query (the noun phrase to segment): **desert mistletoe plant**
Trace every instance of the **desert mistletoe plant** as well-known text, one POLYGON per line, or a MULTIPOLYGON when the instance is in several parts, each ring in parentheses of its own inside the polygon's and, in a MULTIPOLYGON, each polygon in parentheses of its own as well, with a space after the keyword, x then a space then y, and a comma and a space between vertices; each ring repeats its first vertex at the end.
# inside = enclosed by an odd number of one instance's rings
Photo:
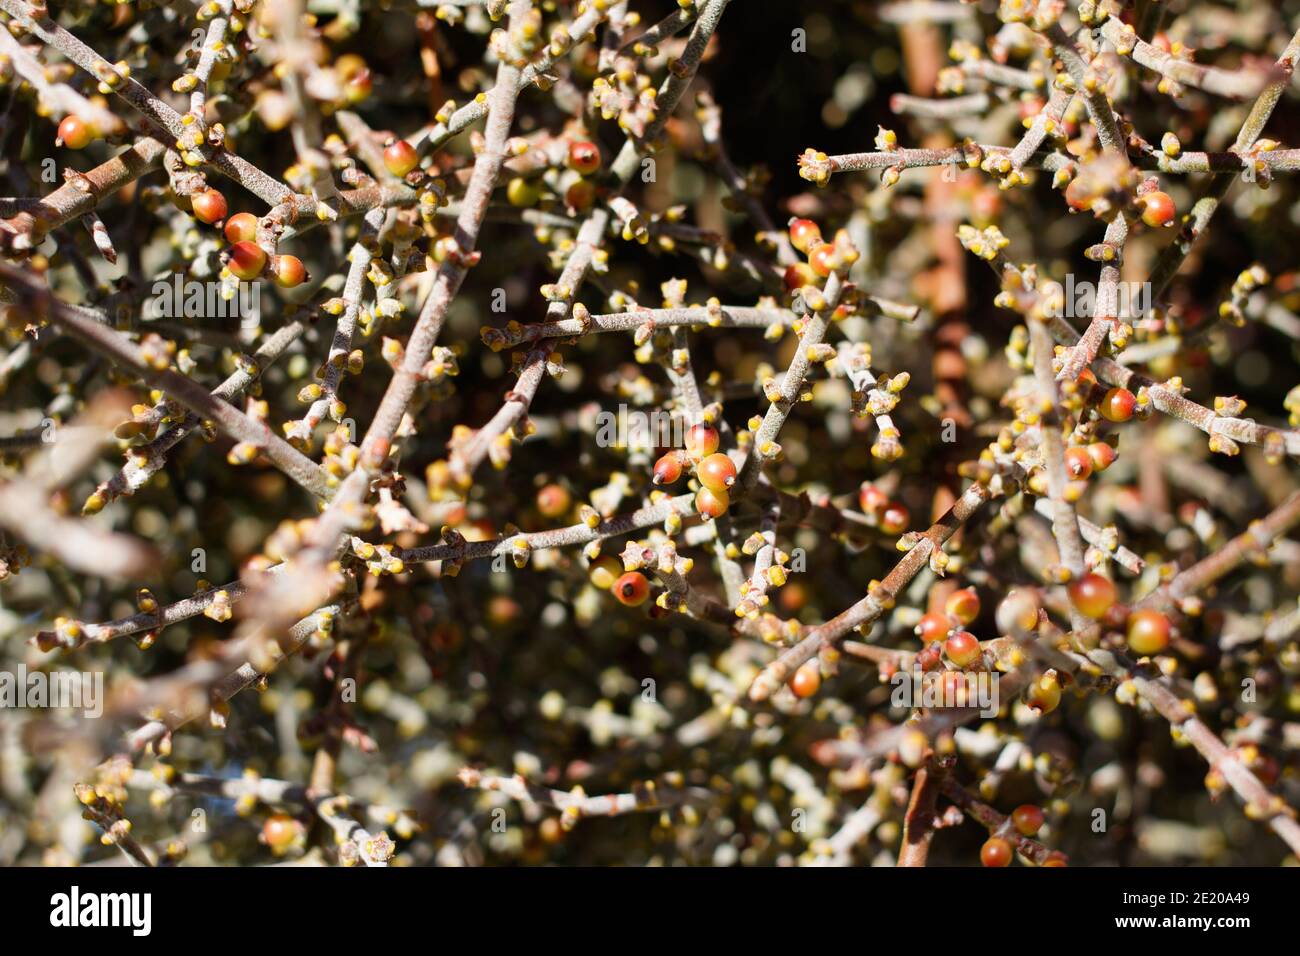
POLYGON ((424 864, 1069 865, 1296 863, 1300 796, 1300 338, 1294 87, 1300 4, 1174 0, 914 0, 766 5, 755 0, 209 0, 201 3, 0 1, 0 308, 0 862, 424 864), (102 717, 34 701, 33 686, 90 687, 102 677, 102 717))

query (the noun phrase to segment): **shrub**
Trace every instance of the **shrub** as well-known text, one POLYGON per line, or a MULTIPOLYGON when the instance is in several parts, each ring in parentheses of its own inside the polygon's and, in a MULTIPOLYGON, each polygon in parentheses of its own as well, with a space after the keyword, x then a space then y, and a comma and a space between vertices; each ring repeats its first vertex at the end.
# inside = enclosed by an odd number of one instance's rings
POLYGON ((2 787, 0 863, 94 860, 93 835, 140 863, 254 863, 300 856, 345 864, 644 863, 1278 863, 1300 851, 1293 796, 1299 687, 1297 425, 1293 151, 1262 134, 1288 128, 1299 33, 1279 51, 1279 31, 1300 6, 1112 0, 781 4, 767 15, 731 12, 728 0, 385 3, 40 4, 0 0, 6 177, 19 198, 0 200, 4 338, 0 505, 2 787), (81 714, 36 709, 32 676, 80 694, 81 714))

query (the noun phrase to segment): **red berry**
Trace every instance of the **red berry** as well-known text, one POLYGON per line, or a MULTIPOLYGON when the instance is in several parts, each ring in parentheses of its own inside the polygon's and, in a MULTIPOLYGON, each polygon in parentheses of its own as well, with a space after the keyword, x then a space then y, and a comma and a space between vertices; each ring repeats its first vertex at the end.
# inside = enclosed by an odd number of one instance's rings
POLYGON ((215 189, 208 189, 194 194, 191 198, 191 204, 195 217, 201 221, 210 224, 218 222, 226 217, 228 210, 227 202, 223 194, 215 189))
POLYGON ((1089 573, 1068 585, 1068 590, 1071 602, 1084 615, 1095 620, 1103 618, 1116 601, 1117 595, 1115 585, 1108 579, 1096 573, 1089 573))
POLYGON ((1117 458, 1117 454, 1114 448, 1106 442, 1093 442, 1086 447, 1092 464, 1093 471, 1097 473, 1105 471, 1117 458))
POLYGON ((1115 387, 1108 391, 1098 407, 1100 414, 1106 419, 1112 422, 1123 422, 1129 420, 1133 415, 1136 405, 1136 398, 1132 392, 1124 388, 1115 387))
POLYGON ((284 288, 292 288, 298 286, 309 278, 309 274, 301 260, 295 256, 289 255, 279 255, 274 258, 272 265, 272 272, 276 284, 284 288))
POLYGON ((819 662, 815 659, 807 662, 798 669, 790 682, 790 686, 795 695, 800 698, 807 698, 813 696, 820 689, 821 679, 819 662))
POLYGON ((536 500, 539 511, 544 517, 557 518, 564 516, 568 512, 571 505, 571 497, 568 491, 563 486, 554 483, 543 486, 537 493, 536 500))
POLYGON ((724 453, 714 453, 703 459, 696 468, 696 476, 703 487, 714 493, 726 494, 730 488, 735 482, 737 473, 733 461, 724 453))
POLYGON ((809 264, 814 272, 819 276, 823 278, 829 277, 841 263, 841 258, 835 245, 828 243, 822 243, 809 254, 809 264))
POLYGON ((1000 837, 990 837, 983 845, 980 852, 980 858, 983 866, 992 868, 1009 866, 1012 860, 1013 853, 1011 845, 1008 841, 1000 837))
POLYGON ((818 278, 809 263, 800 262, 788 266, 783 277, 784 286, 788 292, 793 292, 805 286, 814 284, 818 278))
POLYGON ((874 515, 884 508, 889 502, 888 496, 873 484, 864 482, 859 491, 859 505, 864 514, 874 515))
POLYGON ((234 244, 229 251, 228 266, 231 272, 240 279, 251 280, 259 277, 267 263, 267 255, 261 247, 250 241, 241 241, 234 244))
MULTIPOLYGON (((942 643, 929 643, 917 653, 913 661, 914 667, 924 672, 932 671, 939 667, 942 661, 942 643)), ((887 665, 891 676, 898 669, 892 665, 887 665)), ((886 669, 882 668, 882 677, 886 669)))
POLYGON ((1087 182, 1080 177, 1076 177, 1066 186, 1065 197, 1067 204, 1071 210, 1078 212, 1086 211, 1091 207, 1094 197, 1090 194, 1087 182))
POLYGON ((951 629, 950 623, 946 615, 937 613, 928 613, 920 619, 914 631, 925 645, 937 640, 943 640, 951 629))
POLYGON ((1067 856, 1059 851, 1052 851, 1041 865, 1044 867, 1066 867, 1068 864, 1067 856))
POLYGON ((1022 804, 1012 812, 1011 819, 1014 826, 1021 834, 1027 837, 1033 837, 1040 830, 1044 823, 1044 813, 1038 806, 1030 804, 1022 804))
POLYGON ((655 485, 675 483, 680 477, 682 472, 682 464, 678 452, 670 451, 659 458, 654 465, 652 481, 655 485))
POLYGON ((617 600, 628 606, 637 606, 643 603, 649 597, 649 581, 641 572, 632 571, 624 574, 614 583, 612 590, 617 600))
POLYGON ((224 235, 228 242, 233 243, 255 241, 258 223, 257 217, 250 213, 242 212, 229 217, 224 225, 224 235))
POLYGON ((1141 217, 1143 222, 1151 227, 1164 227, 1172 225, 1175 219, 1176 209, 1174 202, 1168 194, 1161 191, 1153 191, 1140 197, 1139 202, 1142 207, 1141 217))
POLYGON ((68 115, 59 124, 56 137, 56 145, 61 145, 71 149, 82 149, 96 137, 95 131, 89 123, 74 115, 68 115))
POLYGON ((729 495, 725 490, 720 492, 713 491, 708 488, 700 488, 697 492, 695 500, 695 506, 698 513, 708 518, 717 518, 724 514, 729 506, 729 495))
POLYGON ((1086 449, 1080 446, 1072 446, 1065 451, 1064 459, 1066 472, 1072 480, 1083 480, 1088 478, 1092 471, 1092 461, 1086 449))
POLYGON ((821 232, 819 226, 810 219, 802 218, 792 218, 789 222, 788 227, 790 240, 792 244, 798 251, 806 253, 816 245, 821 238, 821 232))
POLYGON ((982 652, 978 641, 975 636, 966 631, 957 631, 950 636, 945 643, 944 650, 950 660, 959 667, 966 668, 982 658, 982 652))
POLYGON ((692 426, 686 433, 684 442, 686 451, 693 459, 700 460, 713 454, 718 449, 720 442, 720 436, 717 430, 709 425, 701 423, 692 426))
POLYGON ((1168 618, 1161 612, 1149 609, 1142 609, 1132 613, 1128 620, 1127 639, 1130 650, 1139 655, 1148 656, 1160 653, 1169 645, 1171 626, 1168 618))
POLYGON ((591 174, 601 167, 601 156, 599 148, 593 143, 589 141, 575 141, 570 144, 568 152, 568 166, 581 174, 591 174))
POLYGON ((977 594, 973 588, 966 588, 955 591, 950 595, 945 603, 945 612, 950 616, 964 625, 970 624, 979 616, 980 608, 980 602, 977 594))
POLYGON ((395 176, 404 177, 418 166, 419 158, 414 148, 406 140, 394 139, 386 145, 383 155, 384 163, 389 172, 395 176))
POLYGON ((590 208, 594 203, 596 196, 596 188, 590 181, 579 177, 566 189, 564 196, 566 205, 572 209, 580 211, 590 208))
POLYGON ((884 509, 880 516, 880 529, 888 534, 900 534, 907 529, 910 517, 908 509, 904 506, 896 502, 890 502, 884 509))

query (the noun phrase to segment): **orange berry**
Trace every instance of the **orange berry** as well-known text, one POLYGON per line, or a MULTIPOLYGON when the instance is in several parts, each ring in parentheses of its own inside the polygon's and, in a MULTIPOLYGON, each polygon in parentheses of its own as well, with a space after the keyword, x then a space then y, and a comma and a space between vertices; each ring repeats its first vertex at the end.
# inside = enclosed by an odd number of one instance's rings
POLYGON ((61 145, 71 149, 81 149, 88 145, 96 136, 95 130, 89 123, 74 115, 68 115, 59 124, 56 137, 56 145, 61 145))
POLYGON ((649 581, 641 572, 632 571, 624 574, 615 582, 611 590, 620 602, 628 606, 637 606, 645 602, 649 595, 649 581))
POLYGON ((813 696, 819 690, 821 682, 820 665, 815 658, 807 662, 798 668, 790 683, 790 687, 796 696, 803 699, 813 696))
POLYGON ((907 529, 910 518, 910 513, 906 507, 896 502, 890 502, 881 513, 879 526, 886 534, 900 534, 907 529))
POLYGON ((284 813, 276 813, 269 816, 264 822, 260 839, 275 855, 280 856, 291 850, 305 833, 305 828, 300 821, 284 813))
POLYGON ((536 500, 539 511, 544 517, 557 518, 564 516, 569 511, 571 504, 571 497, 568 491, 563 486, 554 483, 543 486, 537 493, 536 500))
POLYGON ((788 224, 789 235, 791 243, 798 251, 805 253, 812 249, 821 238, 821 231, 819 227, 814 221, 804 218, 792 218, 788 224))
POLYGON ((654 485, 671 484, 680 479, 682 472, 682 464, 678 451, 670 451, 659 458, 654 465, 652 479, 654 485))
POLYGON ((251 280, 260 276, 267 263, 267 255, 261 247, 250 241, 239 241, 229 248, 227 264, 231 272, 239 278, 245 280, 251 280))
POLYGON ((1061 696, 1061 687, 1055 671, 1049 670, 1042 674, 1032 682, 1026 692, 1026 705, 1044 715, 1056 709, 1059 704, 1061 696))
POLYGON ((1094 197, 1090 194, 1087 182, 1080 177, 1076 177, 1066 186, 1065 197, 1067 204, 1071 210, 1078 212, 1086 211, 1091 207, 1094 197))
POLYGON ((494 595, 488 601, 485 610, 485 619, 489 624, 500 627, 506 627, 518 621, 522 614, 522 608, 519 603, 507 595, 494 595))
POLYGON ((829 277, 841 264, 841 258, 835 245, 830 243, 822 243, 809 254, 809 264, 814 272, 819 276, 823 278, 829 277))
POLYGON ((1129 420, 1132 416, 1136 407, 1136 398, 1132 392, 1127 389, 1116 387, 1108 391, 1098 407, 1100 414, 1110 422, 1123 422, 1129 420))
POLYGON ((1171 629, 1170 620, 1161 612, 1150 609, 1142 609, 1134 612, 1128 618, 1127 639, 1130 650, 1141 656, 1148 656, 1160 653, 1169 645, 1171 629))
POLYGON ((997 868, 1009 866, 1012 860, 1013 853, 1011 845, 1006 839, 994 836, 988 839, 983 845, 980 852, 980 857, 983 867, 997 868))
POLYGON ((814 284, 817 280, 817 276, 810 265, 805 262, 799 262, 791 265, 786 268, 783 278, 785 289, 789 292, 793 292, 805 286, 814 284))
POLYGON ((955 591, 950 595, 945 603, 945 612, 950 616, 964 625, 970 624, 980 615, 980 601, 977 594, 973 588, 965 588, 955 591))
POLYGON ((1040 605, 1036 593, 1026 589, 1013 589, 1005 596, 996 609, 995 617, 999 634, 1018 636, 1036 630, 1039 620, 1040 605))
POLYGON ((1011 819, 1014 826, 1023 836, 1032 837, 1043 827, 1045 817, 1041 808, 1031 804, 1022 804, 1012 812, 1011 819))
POLYGON ((1066 472, 1072 480, 1086 480, 1092 473, 1092 460, 1085 447, 1073 446, 1065 450, 1064 460, 1066 472))
POLYGON ((714 453, 703 459, 696 468, 696 475, 702 486, 712 492, 726 495, 731 487, 735 482, 737 475, 736 469, 730 457, 722 453, 714 453))
POLYGON ((252 213, 242 212, 229 217, 226 221, 224 228, 224 236, 229 243, 250 242, 256 239, 258 220, 252 213))
POLYGON ((889 504, 888 496, 873 484, 864 482, 860 489, 859 496, 859 504, 863 513, 873 516, 889 504))
POLYGON ((289 255, 279 255, 274 258, 272 265, 272 270, 274 281, 283 288, 292 288, 301 284, 309 278, 309 274, 301 260, 295 256, 289 255))
POLYGON ((729 506, 729 494, 725 491, 714 491, 702 486, 696 493, 695 506, 698 513, 707 518, 718 518, 726 512, 729 506))
POLYGON ((538 827, 538 834, 543 843, 554 845, 560 843, 565 835, 564 827, 556 816, 548 816, 542 820, 538 827))
POLYGON ((1094 474, 1103 472, 1117 459, 1117 452, 1108 442, 1092 442, 1086 448, 1091 461, 1094 474))
POLYGON ((195 217, 201 221, 210 224, 218 222, 226 217, 228 210, 227 202, 223 194, 217 190, 210 188, 194 194, 191 198, 191 204, 195 217))
POLYGON ((369 97, 373 89, 373 82, 371 73, 369 69, 364 69, 344 81, 344 96, 348 103, 355 104, 362 102, 369 97))
POLYGON ((701 423, 692 426, 687 432, 684 439, 685 449, 693 459, 699 460, 709 456, 716 452, 720 443, 720 436, 717 430, 709 425, 701 423))
POLYGON ((1147 225, 1154 228, 1172 226, 1176 213, 1176 208, 1172 199, 1168 194, 1161 191, 1153 191, 1140 197, 1138 202, 1142 205, 1141 219, 1147 225))
POLYGON ((944 648, 946 654, 951 661, 959 667, 966 668, 982 658, 982 652, 978 640, 975 636, 966 631, 957 631, 946 640, 944 648))
POLYGON ((951 625, 947 616, 939 613, 927 613, 920 620, 915 628, 915 632, 922 642, 927 645, 936 640, 943 640, 951 629, 951 625))
POLYGON ((396 139, 389 142, 384 149, 383 157, 384 163, 389 172, 395 176, 404 177, 418 166, 419 158, 414 148, 406 140, 396 139))
POLYGON ((1114 583, 1101 575, 1089 572, 1069 585, 1068 590, 1071 602, 1084 615, 1095 620, 1103 618, 1116 601, 1117 595, 1114 583))

